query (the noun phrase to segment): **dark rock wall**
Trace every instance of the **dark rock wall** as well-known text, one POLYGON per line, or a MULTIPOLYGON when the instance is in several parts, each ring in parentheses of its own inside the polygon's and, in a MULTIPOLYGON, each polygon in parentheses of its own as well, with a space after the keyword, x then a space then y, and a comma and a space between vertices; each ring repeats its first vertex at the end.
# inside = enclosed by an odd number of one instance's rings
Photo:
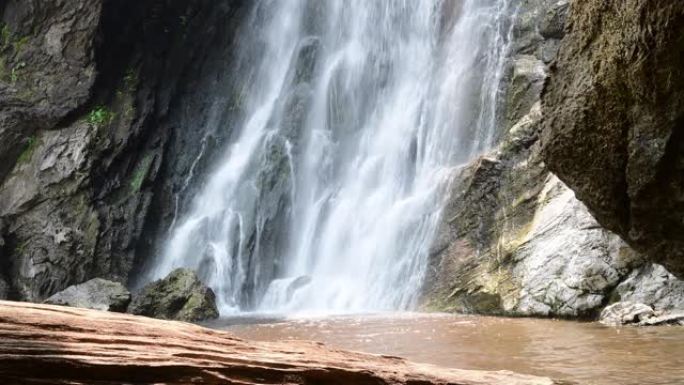
POLYGON ((645 253, 654 261, 664 264, 674 273, 684 277, 684 1, 628 0, 624 1, 575 1, 570 14, 566 36, 544 92, 544 127, 542 131, 543 156, 549 168, 571 187, 592 212, 602 225, 618 233, 635 248, 645 253))
POLYGON ((152 254, 158 239, 167 229, 183 201, 184 188, 210 160, 223 139, 230 134, 230 127, 222 123, 232 111, 212 111, 213 99, 232 95, 228 69, 237 25, 242 16, 241 0, 155 1, 111 0, 10 0, 0 6, 0 193, 0 295, 15 299, 40 300, 68 286, 97 276, 128 283, 152 254))

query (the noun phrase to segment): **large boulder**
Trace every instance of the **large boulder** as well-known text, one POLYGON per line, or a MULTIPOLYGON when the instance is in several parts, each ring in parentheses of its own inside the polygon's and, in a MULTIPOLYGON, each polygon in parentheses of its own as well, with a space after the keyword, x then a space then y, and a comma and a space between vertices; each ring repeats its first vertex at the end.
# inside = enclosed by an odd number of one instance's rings
POLYGON ((131 300, 131 293, 120 283, 114 282, 99 278, 95 278, 84 283, 72 286, 48 298, 45 302, 47 304, 67 306, 99 310, 117 312, 125 312, 131 300))
POLYGON ((625 1, 577 1, 572 3, 566 34, 543 94, 544 120, 542 132, 543 156, 547 166, 565 182, 589 208, 600 224, 617 233, 631 245, 678 276, 684 276, 684 146, 684 72, 681 67, 684 54, 684 1, 629 0, 625 1))
POLYGON ((176 269, 165 278, 146 285, 133 299, 128 308, 128 313, 156 318, 192 322, 197 322, 217 318, 219 314, 216 305, 214 292, 202 283, 194 271, 187 269, 176 269))

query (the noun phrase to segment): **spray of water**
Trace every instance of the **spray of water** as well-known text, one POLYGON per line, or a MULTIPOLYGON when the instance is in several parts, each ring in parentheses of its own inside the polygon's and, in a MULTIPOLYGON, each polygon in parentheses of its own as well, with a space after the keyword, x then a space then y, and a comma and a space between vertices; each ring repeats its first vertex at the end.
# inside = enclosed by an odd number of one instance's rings
POLYGON ((348 312, 407 309, 414 305, 425 271, 428 254, 454 168, 490 147, 495 137, 496 105, 506 47, 506 0, 336 0, 263 0, 256 3, 242 32, 234 73, 245 80, 238 99, 244 115, 228 149, 186 215, 174 227, 153 276, 161 277, 177 266, 196 268, 203 279, 216 291, 222 314, 248 310, 288 312, 303 311, 348 312))

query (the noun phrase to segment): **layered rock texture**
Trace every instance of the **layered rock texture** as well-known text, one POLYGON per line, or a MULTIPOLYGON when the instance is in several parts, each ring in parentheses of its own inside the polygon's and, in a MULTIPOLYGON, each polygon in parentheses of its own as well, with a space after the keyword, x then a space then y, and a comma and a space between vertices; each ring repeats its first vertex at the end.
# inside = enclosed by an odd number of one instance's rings
POLYGON ((132 1, 72 0, 10 0, 0 2, 0 298, 40 301, 69 286, 100 277, 131 285, 132 274, 144 267, 160 234, 165 234, 188 191, 187 187, 207 164, 223 135, 230 135, 229 127, 219 133, 215 129, 232 111, 213 111, 208 122, 213 97, 230 98, 230 73, 225 72, 225 62, 231 58, 234 30, 241 13, 240 0, 204 0, 189 2, 178 0, 132 1))
POLYGON ((317 343, 297 342, 277 343, 249 342, 238 339, 225 332, 210 330, 188 324, 88 310, 41 305, 22 304, 0 301, 0 382, 5 383, 37 384, 54 383, 85 384, 120 384, 125 383, 148 384, 341 384, 394 384, 513 385, 551 385, 555 382, 547 378, 520 375, 509 372, 488 372, 445 369, 423 364, 414 364, 398 358, 334 350, 317 343))
MULTIPOLYGON (((619 301, 635 301, 666 313, 683 309, 684 282, 673 276, 661 266, 649 263, 618 236, 602 226, 568 186, 551 173, 544 160, 542 142, 538 139, 548 137, 548 121, 540 101, 543 85, 549 75, 553 58, 563 36, 563 25, 570 9, 576 5, 563 1, 527 1, 521 3, 512 32, 508 77, 503 85, 506 95, 501 120, 502 138, 497 148, 457 171, 448 205, 443 215, 443 222, 431 253, 431 264, 426 284, 425 306, 429 309, 473 313, 530 316, 550 316, 596 318, 606 305, 619 301)), ((603 181, 598 170, 592 177, 595 184, 603 181)), ((569 115, 563 118, 568 122, 574 118, 569 115)), ((579 7, 591 7, 586 1, 579 7)))
POLYGON ((684 277, 684 112, 684 1, 631 0, 622 2, 590 1, 575 1, 571 9, 567 31, 544 93, 544 120, 542 132, 543 157, 548 167, 570 186, 602 225, 618 234, 636 249, 644 253, 653 261, 663 264, 674 274, 684 277))

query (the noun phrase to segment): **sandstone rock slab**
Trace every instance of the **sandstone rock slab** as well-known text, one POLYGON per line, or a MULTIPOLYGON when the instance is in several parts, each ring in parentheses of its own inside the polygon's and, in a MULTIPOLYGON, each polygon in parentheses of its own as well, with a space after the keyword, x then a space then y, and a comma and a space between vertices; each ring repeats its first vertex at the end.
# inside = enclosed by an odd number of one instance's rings
POLYGON ((212 330, 189 324, 92 310, 0 301, 0 383, 32 384, 58 383, 81 384, 120 384, 125 383, 148 384, 295 384, 366 385, 400 384, 503 385, 548 385, 559 384, 550 379, 505 372, 468 371, 411 363, 399 358, 343 351, 329 348, 319 343, 290 341, 286 342, 249 342, 234 337, 227 332, 212 330))

